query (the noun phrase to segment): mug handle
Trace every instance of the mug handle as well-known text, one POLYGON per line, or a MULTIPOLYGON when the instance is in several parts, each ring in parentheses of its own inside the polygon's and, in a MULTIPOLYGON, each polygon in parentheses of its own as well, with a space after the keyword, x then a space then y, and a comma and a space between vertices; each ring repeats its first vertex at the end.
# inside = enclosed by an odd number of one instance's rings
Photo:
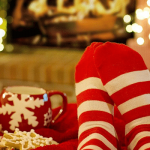
POLYGON ((63 101, 62 105, 59 111, 55 116, 51 122, 51 123, 55 123, 55 121, 65 113, 67 109, 67 95, 65 93, 58 91, 49 91, 47 92, 48 96, 49 97, 50 97, 54 95, 60 95, 62 97, 62 101, 63 101))

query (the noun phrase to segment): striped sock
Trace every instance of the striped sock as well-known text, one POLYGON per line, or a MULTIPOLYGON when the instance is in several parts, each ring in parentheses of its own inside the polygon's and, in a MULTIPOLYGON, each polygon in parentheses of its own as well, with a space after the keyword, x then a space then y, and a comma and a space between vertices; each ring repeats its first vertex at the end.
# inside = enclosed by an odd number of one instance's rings
POLYGON ((78 108, 79 126, 79 144, 78 149, 109 149, 113 150, 117 149, 117 140, 114 129, 113 124, 113 108, 114 102, 118 108, 123 117, 126 124, 126 129, 125 131, 129 149, 138 150, 142 150, 150 148, 150 73, 145 65, 143 60, 139 54, 128 47, 122 44, 110 43, 108 42, 103 44, 101 43, 94 43, 86 49, 82 57, 76 68, 76 72, 75 76, 76 82, 76 91, 78 108))
POLYGON ((87 47, 87 48, 82 57, 80 61, 76 67, 75 80, 76 78, 76 87, 77 103, 78 107, 79 129, 79 141, 78 150, 84 149, 89 150, 87 149, 100 150, 117 150, 118 148, 117 144, 118 142, 116 136, 116 132, 114 128, 113 119, 113 110, 114 102, 113 102, 103 86, 100 78, 99 77, 98 73, 94 65, 93 54, 96 47, 102 44, 103 43, 93 43, 91 46, 87 47))
POLYGON ((150 75, 149 71, 144 63, 143 59, 141 57, 138 53, 126 46, 122 44, 110 43, 108 42, 99 47, 95 50, 94 57, 95 64, 104 86, 109 95, 117 106, 126 124, 125 127, 125 132, 129 148, 135 150, 142 150, 150 147, 150 75))

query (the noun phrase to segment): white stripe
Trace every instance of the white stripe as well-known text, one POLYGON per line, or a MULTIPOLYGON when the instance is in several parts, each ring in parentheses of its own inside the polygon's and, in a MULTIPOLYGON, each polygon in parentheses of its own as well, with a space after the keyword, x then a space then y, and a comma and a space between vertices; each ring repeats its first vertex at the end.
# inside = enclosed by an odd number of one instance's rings
MULTIPOLYGON (((137 144, 139 140, 145 137, 150 137, 150 131, 144 131, 142 132, 141 132, 137 134, 129 145, 128 147, 131 149, 135 149, 134 148, 137 144)), ((140 150, 145 150, 143 149, 142 149, 140 150)))
POLYGON ((92 134, 87 137, 79 144, 78 149, 78 150, 86 143, 90 140, 92 139, 96 139, 102 141, 104 143, 106 143, 104 144, 108 146, 106 147, 108 147, 112 150, 117 150, 117 148, 112 145, 105 137, 97 133, 94 133, 92 134))
POLYGON ((104 150, 99 147, 95 145, 89 145, 85 147, 81 150, 84 150, 89 149, 94 150, 104 150))
POLYGON ((150 103, 150 94, 143 94, 145 95, 141 95, 133 98, 119 105, 118 108, 120 111, 122 115, 127 112, 131 110, 142 106, 149 105, 150 103))
POLYGON ((111 134, 112 136, 116 137, 116 132, 113 125, 109 123, 102 121, 89 121, 87 122, 86 122, 80 125, 78 133, 78 136, 80 136, 82 132, 83 132, 90 129, 97 127, 101 127, 102 128, 111 134))
POLYGON ((139 150, 143 150, 149 148, 150 148, 150 143, 146 143, 146 144, 140 147, 139 150))
POLYGON ((78 118, 83 112, 90 111, 101 111, 106 112, 113 115, 113 105, 107 103, 102 101, 94 100, 87 100, 89 101, 85 101, 79 105, 78 110, 78 118))
MULTIPOLYGON (((142 117, 134 120, 127 124, 126 123, 125 130, 125 134, 127 135, 133 128, 137 126, 146 124, 150 124, 150 116, 145 116, 147 117, 142 117)), ((137 111, 137 113, 138 113, 138 112, 137 111)))
POLYGON ((115 78, 110 81, 104 86, 107 91, 109 94, 110 95, 111 95, 116 92, 120 90, 125 87, 138 82, 150 81, 150 75, 149 70, 143 70, 141 71, 135 71, 123 74, 115 78))
POLYGON ((90 77, 88 78, 87 78, 83 80, 78 83, 75 84, 76 94, 77 95, 86 90, 91 89, 99 89, 105 91, 106 91, 104 87, 100 78, 94 77, 90 77))

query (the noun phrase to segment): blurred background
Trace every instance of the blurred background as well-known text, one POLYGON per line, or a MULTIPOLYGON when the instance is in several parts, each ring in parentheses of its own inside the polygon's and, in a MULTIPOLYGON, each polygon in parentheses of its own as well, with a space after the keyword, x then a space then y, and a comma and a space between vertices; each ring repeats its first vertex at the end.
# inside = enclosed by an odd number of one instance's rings
POLYGON ((75 67, 82 55, 86 47, 92 42, 104 42, 108 41, 127 44, 127 45, 137 51, 141 54, 148 68, 150 68, 150 49, 149 51, 150 43, 150 0, 74 0, 0 0, 0 80, 0 89, 9 85, 28 85, 39 86, 51 90, 59 90, 67 93, 69 102, 76 102, 74 90, 74 77, 75 67))
POLYGON ((53 0, 55 1, 47 0, 8 0, 5 5, 7 5, 7 18, 9 18, 9 22, 7 27, 9 35, 8 42, 13 43, 29 45, 52 46, 67 47, 84 48, 88 45, 93 41, 112 41, 126 43, 126 39, 133 37, 133 33, 127 29, 126 30, 127 25, 134 23, 135 10, 136 4, 135 0, 53 0))

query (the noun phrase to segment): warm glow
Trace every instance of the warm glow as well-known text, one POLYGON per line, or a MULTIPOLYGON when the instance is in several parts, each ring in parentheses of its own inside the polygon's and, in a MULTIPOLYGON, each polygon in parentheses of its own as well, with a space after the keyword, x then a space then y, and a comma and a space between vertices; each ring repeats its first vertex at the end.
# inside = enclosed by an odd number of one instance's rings
POLYGON ((0 14, 2 18, 6 18, 7 15, 7 11, 1 9, 0 12, 0 14))
POLYGON ((32 12, 35 16, 36 17, 38 18, 44 15, 45 14, 47 14, 49 9, 47 5, 46 0, 39 0, 35 1, 32 1, 28 7, 28 10, 32 12))
POLYGON ((126 27, 126 31, 130 33, 132 32, 132 25, 127 25, 126 27))
POLYGON ((4 49, 4 45, 2 44, 0 44, 0 51, 3 51, 4 49))
POLYGON ((0 16, 0 26, 3 22, 3 20, 0 16))
POLYGON ((150 0, 147 0, 147 5, 150 6, 150 0))
POLYGON ((136 17, 140 20, 142 20, 146 18, 149 18, 150 14, 150 9, 147 7, 145 7, 144 10, 140 9, 137 9, 136 12, 136 17))
POLYGON ((0 29, 0 38, 4 37, 5 35, 5 31, 2 29, 0 29))
POLYGON ((134 32, 141 33, 143 29, 144 28, 136 23, 135 23, 133 24, 132 25, 132 29, 134 32))
POLYGON ((145 11, 146 11, 150 12, 150 8, 149 7, 145 7, 144 10, 145 11))
POLYGON ((136 15, 137 14, 142 12, 142 9, 138 8, 140 9, 136 9, 135 13, 136 11, 136 15))
MULTIPOLYGON (((2 23, 0 24, 0 29, 3 29, 5 31, 7 30, 7 20, 5 18, 0 18, 0 20, 2 19, 2 23)), ((0 36, 0 37, 2 37, 0 36)), ((0 22, 1 22, 1 21, 0 22)))
POLYGON ((137 23, 133 23, 135 24, 132 24, 132 29, 135 33, 136 32, 138 28, 138 24, 137 23))
POLYGON ((140 36, 137 40, 137 44, 139 45, 143 45, 144 43, 144 39, 141 37, 140 36))
POLYGON ((131 16, 129 15, 125 15, 123 19, 125 21, 123 22, 129 23, 131 20, 131 16))
POLYGON ((143 27, 139 25, 138 26, 137 31, 135 32, 140 33, 143 31, 143 27))
POLYGON ((150 17, 148 20, 148 24, 150 25, 150 17))
POLYGON ((150 38, 150 33, 149 35, 149 40, 150 38))
POLYGON ((77 19, 79 20, 83 20, 85 16, 82 12, 79 12, 77 15, 77 19))
POLYGON ((8 43, 5 47, 6 51, 8 52, 12 52, 14 49, 13 45, 9 44, 8 43))
POLYGON ((89 7, 91 10, 94 9, 94 4, 93 0, 90 0, 89 3, 89 7))
POLYGON ((136 16, 139 20, 143 20, 144 18, 143 14, 143 10, 141 9, 137 9, 136 12, 136 16))
POLYGON ((150 14, 149 16, 149 8, 145 7, 143 12, 144 18, 149 18, 150 14))
POLYGON ((77 19, 77 17, 75 16, 69 16, 68 21, 76 21, 77 19))
POLYGON ((0 38, 0 45, 3 41, 2 38, 0 38))

